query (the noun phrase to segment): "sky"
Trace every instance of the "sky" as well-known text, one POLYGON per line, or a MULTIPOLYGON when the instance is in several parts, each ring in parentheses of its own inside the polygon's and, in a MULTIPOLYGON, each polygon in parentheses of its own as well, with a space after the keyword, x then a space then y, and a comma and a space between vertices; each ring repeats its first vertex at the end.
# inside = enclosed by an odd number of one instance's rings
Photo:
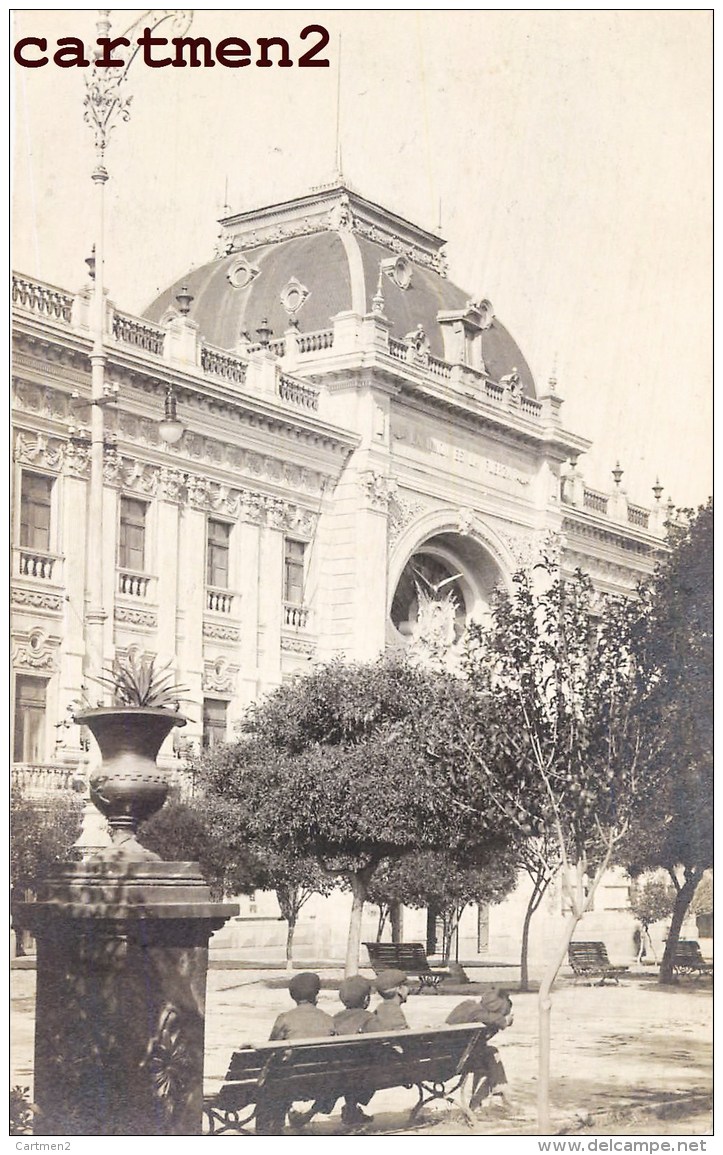
MULTIPOLYGON (((311 42, 298 35, 310 23, 329 30, 329 68, 148 68, 139 55, 129 70, 130 120, 115 127, 107 153, 106 283, 110 298, 122 309, 139 314, 162 289, 193 266, 211 259, 225 201, 237 212, 301 194, 331 179, 336 171, 337 106, 344 175, 362 195, 442 233, 448 239, 449 277, 476 298, 487 297, 523 351, 541 390, 554 369, 566 427, 595 442, 580 464, 589 485, 607 491, 616 460, 624 470, 622 485, 633 501, 649 506, 657 477, 677 506, 700 504, 712 490, 712 14, 706 10, 345 11, 317 10, 195 10, 190 34, 217 41, 239 36, 256 48, 257 37, 286 36, 294 61, 311 42)), ((83 69, 14 68, 12 265, 18 270, 72 290, 81 287, 94 235, 92 132, 83 122, 83 69)), ((18 10, 11 36, 45 36, 51 49, 59 36, 96 37, 94 10, 18 10)), ((121 35, 141 10, 114 11, 111 35, 121 35)))

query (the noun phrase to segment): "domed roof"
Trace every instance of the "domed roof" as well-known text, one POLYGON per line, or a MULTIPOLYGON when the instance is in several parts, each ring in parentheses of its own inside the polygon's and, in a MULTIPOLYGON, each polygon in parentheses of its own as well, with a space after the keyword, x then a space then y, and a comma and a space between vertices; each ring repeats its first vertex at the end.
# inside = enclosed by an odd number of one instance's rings
POLYGON ((293 316, 301 333, 328 329, 334 316, 349 309, 363 315, 372 311, 374 296, 381 285, 384 314, 392 324, 391 336, 401 339, 421 325, 433 356, 445 358, 444 324, 447 328, 447 360, 452 326, 465 328, 464 316, 471 317, 484 366, 495 381, 517 369, 524 394, 535 396, 534 380, 520 348, 492 312, 489 302, 472 302, 470 295, 447 279, 443 248, 445 240, 360 197, 344 186, 334 186, 291 201, 223 219, 219 248, 222 255, 182 277, 152 303, 145 315, 156 323, 177 307, 176 296, 185 286, 193 299, 189 317, 198 324, 201 336, 214 345, 233 351, 245 339, 256 342, 256 330, 265 320, 278 338, 288 329, 293 316))

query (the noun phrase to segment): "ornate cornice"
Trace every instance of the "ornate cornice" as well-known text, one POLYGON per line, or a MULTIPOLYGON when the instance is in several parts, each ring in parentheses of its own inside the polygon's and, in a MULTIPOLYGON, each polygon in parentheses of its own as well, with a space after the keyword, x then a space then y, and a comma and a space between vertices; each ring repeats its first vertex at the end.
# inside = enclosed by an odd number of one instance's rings
POLYGON ((629 532, 625 526, 612 524, 608 525, 594 524, 582 519, 578 520, 567 516, 563 518, 562 531, 568 535, 601 542, 643 557, 651 557, 655 559, 664 555, 665 547, 663 541, 644 541, 633 535, 635 531, 629 532))

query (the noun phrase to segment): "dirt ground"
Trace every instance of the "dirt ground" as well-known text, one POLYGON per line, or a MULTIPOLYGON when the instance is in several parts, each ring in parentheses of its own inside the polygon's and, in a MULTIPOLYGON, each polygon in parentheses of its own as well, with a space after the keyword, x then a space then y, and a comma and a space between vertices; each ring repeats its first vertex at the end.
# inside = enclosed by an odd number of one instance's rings
MULTIPOLYGON (((711 1134, 712 1126, 712 994, 710 981, 684 981, 675 989, 659 987, 650 975, 631 976, 617 987, 575 986, 564 978, 553 995, 552 1050, 552 1114, 554 1131, 570 1134, 711 1134)), ((276 1014, 292 1005, 283 987, 284 976, 261 971, 211 969, 208 979, 205 1085, 207 1094, 220 1087, 234 1047, 267 1039, 276 1014)), ((537 996, 512 992, 515 1023, 495 1040, 506 1068, 512 1094, 510 1108, 482 1107, 472 1134, 534 1135, 537 1076, 537 996)), ((32 1087, 35 971, 11 971, 11 1084, 32 1087)), ((407 1113, 417 1100, 415 1090, 396 1089, 376 1094, 368 1110, 375 1115, 368 1134, 408 1134, 407 1113)), ((462 996, 457 992, 411 996, 404 1010, 411 1027, 439 1026, 462 996)), ((468 1135, 472 1132, 460 1112, 445 1103, 424 1108, 413 1134, 468 1135)), ((336 988, 342 973, 326 972, 318 1005, 333 1015, 340 1007, 336 988)), ((322 1136, 339 1132, 339 1114, 315 1119, 305 1133, 322 1136)))

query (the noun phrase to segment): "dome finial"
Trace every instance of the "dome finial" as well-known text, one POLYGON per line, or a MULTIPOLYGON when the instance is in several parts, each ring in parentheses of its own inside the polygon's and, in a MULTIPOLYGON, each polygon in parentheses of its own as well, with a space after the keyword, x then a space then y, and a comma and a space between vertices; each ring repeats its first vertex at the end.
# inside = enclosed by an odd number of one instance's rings
POLYGON ((379 314, 383 314, 385 303, 383 293, 383 274, 381 262, 380 261, 378 282, 375 294, 372 300, 373 312, 379 314))

